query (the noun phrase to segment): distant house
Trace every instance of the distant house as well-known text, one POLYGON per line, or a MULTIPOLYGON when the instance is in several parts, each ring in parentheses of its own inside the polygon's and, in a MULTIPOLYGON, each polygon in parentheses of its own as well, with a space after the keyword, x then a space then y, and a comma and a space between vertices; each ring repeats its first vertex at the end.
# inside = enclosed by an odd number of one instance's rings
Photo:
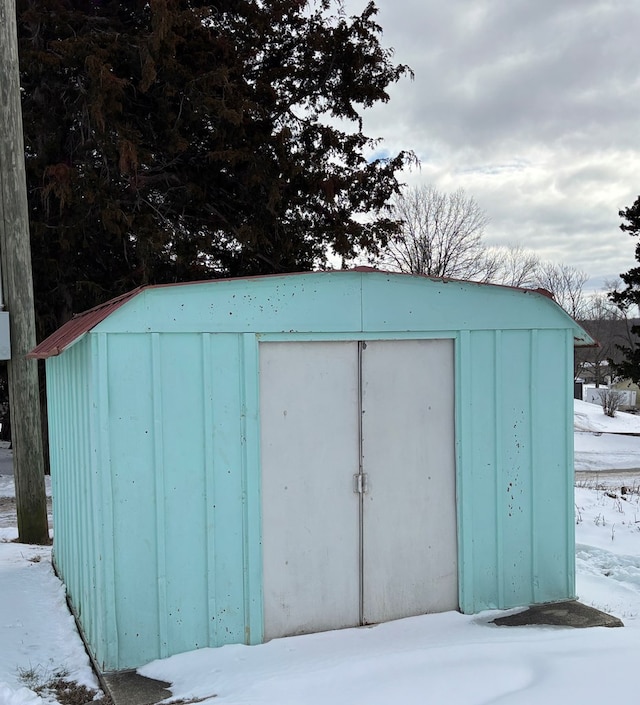
POLYGON ((640 387, 629 379, 615 381, 610 387, 613 389, 625 392, 625 397, 619 407, 622 411, 637 410, 640 400, 640 387))
MULTIPOLYGON (((607 386, 622 390, 640 391, 630 380, 620 380, 616 378, 614 371, 610 369, 609 360, 619 363, 623 360, 623 355, 618 346, 628 346, 632 344, 631 328, 636 325, 640 325, 640 319, 625 319, 621 318, 613 320, 593 320, 581 321, 580 324, 599 345, 588 347, 577 347, 575 351, 574 364, 574 372, 576 376, 584 385, 607 386)), ((624 404, 621 409, 635 408, 640 400, 640 393, 635 396, 635 404, 631 406, 624 404)))
POLYGON ((53 557, 93 658, 104 671, 133 668, 151 660, 200 647, 237 643, 257 644, 274 637, 375 623, 423 613, 458 609, 466 613, 562 600, 575 597, 572 392, 574 345, 591 344, 591 338, 550 298, 534 291, 370 271, 346 271, 249 278, 141 288, 75 318, 36 348, 31 356, 46 360, 55 536, 53 557))
MULTIPOLYGON (((606 386, 610 383, 612 374, 609 365, 608 360, 599 359, 596 361, 590 361, 586 360, 581 362, 578 372, 579 378, 585 385, 606 386)), ((576 355, 580 354, 576 349, 576 355)))
POLYGON ((580 321, 580 324, 598 344, 597 346, 587 346, 575 348, 575 376, 581 378, 586 384, 608 384, 611 376, 608 361, 610 359, 617 363, 623 359, 623 355, 618 346, 629 345, 632 337, 631 328, 636 325, 640 325, 640 319, 625 319, 621 318, 611 320, 605 319, 580 321))

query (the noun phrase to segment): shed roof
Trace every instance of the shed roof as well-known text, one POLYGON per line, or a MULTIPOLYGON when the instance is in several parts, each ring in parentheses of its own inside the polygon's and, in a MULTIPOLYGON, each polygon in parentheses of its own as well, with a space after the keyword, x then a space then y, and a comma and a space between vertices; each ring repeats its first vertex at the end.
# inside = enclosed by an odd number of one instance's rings
MULTIPOLYGON (((42 359, 57 356, 111 315, 118 309, 145 291, 170 287, 183 287, 206 284, 213 285, 231 281, 231 278, 189 282, 141 286, 84 312, 78 314, 43 341, 27 354, 29 358, 42 359)), ((382 274, 444 282, 450 282, 459 280, 446 279, 381 271, 371 267, 362 266, 354 269, 331 271, 331 274, 370 273, 382 274)), ((478 282, 464 282, 480 287, 489 287, 519 291, 528 294, 544 296, 553 300, 553 296, 545 289, 530 289, 478 282)), ((574 326, 574 342, 576 346, 590 346, 597 345, 585 330, 577 323, 571 319, 574 326)), ((295 273, 264 275, 234 278, 236 281, 241 280, 251 281, 286 276, 318 275, 324 272, 297 272, 295 273)))
POLYGON ((27 354, 27 358, 43 359, 58 355, 66 348, 94 327, 121 306, 141 292, 146 287, 139 287, 133 290, 79 314, 74 315, 74 317, 49 336, 27 354))

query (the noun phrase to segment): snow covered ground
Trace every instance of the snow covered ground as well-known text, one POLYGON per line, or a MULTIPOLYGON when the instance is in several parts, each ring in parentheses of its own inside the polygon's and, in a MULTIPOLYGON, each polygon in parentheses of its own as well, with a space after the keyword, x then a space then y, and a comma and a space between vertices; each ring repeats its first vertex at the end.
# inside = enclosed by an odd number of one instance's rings
MULTIPOLYGON (((609 421, 598 406, 576 403, 576 468, 582 472, 576 490, 576 547, 577 591, 582 601, 623 618, 625 629, 577 629, 553 627, 498 627, 489 623, 498 613, 465 616, 454 612, 411 618, 378 626, 283 639, 252 647, 238 645, 192 652, 149 664, 141 670, 142 674, 172 682, 172 699, 239 705, 418 705, 486 705, 499 702, 505 705, 636 703, 640 698, 634 671, 640 661, 640 495, 620 487, 640 487, 640 470, 606 475, 604 471, 640 468, 640 440, 620 433, 640 433, 640 417, 625 415, 609 421)), ((49 549, 9 543, 17 534, 15 527, 0 524, 0 705, 35 705, 47 701, 25 684, 63 670, 70 678, 95 689, 97 685, 66 607, 62 586, 52 573, 49 549)), ((13 494, 12 481, 0 473, 0 499, 13 494)))
POLYGON ((544 626, 498 627, 490 623, 500 612, 468 616, 453 612, 417 617, 371 627, 276 640, 260 646, 230 646, 184 654, 150 664, 139 670, 145 675, 171 682, 174 698, 216 698, 208 702, 221 705, 365 705, 490 705, 537 705, 544 703, 570 705, 600 705, 604 702, 637 702, 640 698, 634 672, 640 659, 640 529, 640 506, 637 494, 624 500, 618 492, 576 488, 577 522, 577 592, 583 602, 621 617, 626 625, 623 629, 596 628, 584 630, 544 626))
POLYGON ((29 705, 42 702, 40 697, 26 685, 36 686, 47 682, 57 675, 95 689, 98 685, 83 645, 76 631, 74 621, 67 609, 63 586, 52 572, 49 548, 5 542, 0 544, 0 705, 29 705))
POLYGON ((614 418, 610 418, 603 413, 602 407, 598 404, 593 404, 578 400, 574 400, 574 429, 577 431, 585 431, 621 434, 626 433, 636 433, 640 434, 640 415, 633 414, 622 412, 618 412, 614 418))
POLYGON ((640 416, 619 412, 614 419, 603 414, 601 406, 576 400, 574 404, 575 454, 575 471, 601 472, 612 470, 637 470, 640 477, 640 416), (638 436, 620 435, 622 434, 639 434, 638 436))
MULTIPOLYGON (((59 675, 96 691, 98 683, 67 607, 63 585, 55 576, 51 567, 51 547, 40 547, 14 543, 18 534, 16 525, 13 476, 11 472, 11 451, 0 445, 0 705, 33 705, 42 703, 43 699, 32 690, 59 675)), ((46 478, 47 493, 50 497, 50 478, 46 478)), ((45 697, 45 701, 56 702, 51 698, 45 697)))

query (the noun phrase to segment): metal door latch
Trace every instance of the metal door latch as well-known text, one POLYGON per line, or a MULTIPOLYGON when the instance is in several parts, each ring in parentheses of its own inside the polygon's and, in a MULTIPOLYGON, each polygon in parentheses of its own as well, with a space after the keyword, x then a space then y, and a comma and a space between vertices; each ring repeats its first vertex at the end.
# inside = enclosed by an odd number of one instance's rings
POLYGON ((368 478, 367 473, 359 473, 354 475, 354 492, 359 494, 363 494, 367 492, 368 478))

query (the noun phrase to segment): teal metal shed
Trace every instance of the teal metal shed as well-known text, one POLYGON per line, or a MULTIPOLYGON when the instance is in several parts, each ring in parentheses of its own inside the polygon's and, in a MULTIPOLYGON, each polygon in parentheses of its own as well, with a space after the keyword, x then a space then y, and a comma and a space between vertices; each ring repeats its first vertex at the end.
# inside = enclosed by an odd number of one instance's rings
POLYGON ((249 278, 141 288, 75 318, 36 348, 30 356, 46 359, 55 534, 54 559, 92 655, 104 671, 134 668, 150 660, 201 647, 260 642, 273 637, 372 623, 428 612, 457 609, 467 613, 575 598, 574 569, 572 390, 574 346, 593 343, 586 333, 545 293, 481 284, 357 270, 249 278))

